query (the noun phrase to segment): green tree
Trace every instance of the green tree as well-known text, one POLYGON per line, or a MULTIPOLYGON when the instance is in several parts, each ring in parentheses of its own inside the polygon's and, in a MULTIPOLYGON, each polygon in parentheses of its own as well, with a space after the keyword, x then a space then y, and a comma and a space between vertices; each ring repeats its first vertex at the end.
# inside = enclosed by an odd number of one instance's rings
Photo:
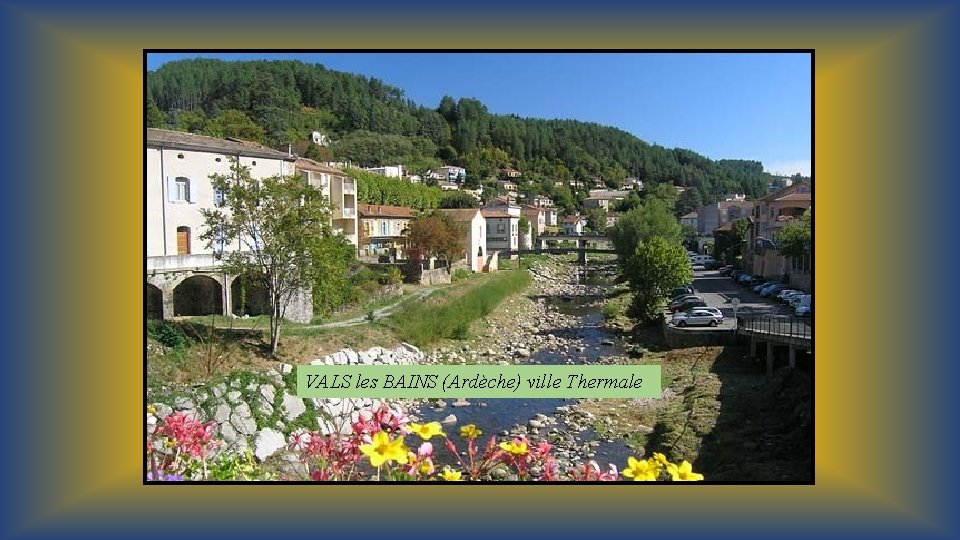
POLYGON ((621 215, 616 224, 607 233, 622 261, 630 256, 639 244, 655 236, 661 237, 672 243, 680 243, 680 227, 670 208, 661 200, 657 198, 648 198, 646 202, 640 206, 621 215))
POLYGON ((161 128, 165 127, 166 121, 166 116, 151 98, 147 104, 147 126, 151 128, 161 128))
POLYGON ((722 259, 731 264, 735 263, 736 258, 741 256, 742 252, 751 224, 749 218, 741 218, 731 222, 731 229, 728 231, 719 230, 714 232, 715 238, 713 256, 720 261, 722 259))
POLYGON ((245 113, 239 110, 224 110, 217 116, 206 122, 203 129, 203 134, 214 137, 224 138, 232 137, 251 141, 264 142, 266 137, 264 129, 247 116, 245 113))
POLYGON ((700 192, 696 187, 691 187, 682 192, 677 199, 675 209, 675 213, 678 218, 691 212, 695 211, 704 206, 700 192))
POLYGON ((585 213, 590 227, 593 231, 600 233, 604 233, 606 229, 606 212, 602 207, 588 208, 585 213))
POLYGON ((450 263, 462 257, 464 248, 461 238, 461 230, 451 216, 438 211, 434 211, 423 215, 410 222, 409 242, 412 247, 420 249, 425 257, 436 257, 450 263))
POLYGON ((797 222, 785 225, 777 236, 777 240, 781 253, 785 256, 797 260, 801 260, 810 255, 812 248, 811 212, 808 209, 797 222))
POLYGON ((658 236, 654 236, 641 242, 636 247, 632 255, 623 262, 624 275, 629 282, 633 296, 632 312, 635 317, 646 323, 655 322, 661 315, 662 303, 669 290, 690 282, 693 276, 686 252, 682 245, 658 236))
POLYGON ((240 250, 223 253, 224 272, 245 276, 265 290, 270 300, 270 354, 276 356, 282 321, 293 296, 315 283, 323 271, 324 239, 330 236, 330 205, 322 193, 298 177, 272 177, 260 180, 253 179, 248 168, 240 165, 234 160, 230 175, 210 175, 212 188, 225 194, 224 206, 211 209, 201 209, 206 228, 201 236, 213 250, 221 250, 222 246, 240 244, 240 250))
POLYGON ((356 261, 356 247, 344 236, 337 234, 323 237, 318 247, 316 261, 317 269, 312 282, 312 290, 315 313, 319 315, 327 315, 351 301, 355 294, 350 279, 350 268, 356 261))
POLYGON ((448 192, 440 199, 439 208, 449 209, 464 208, 479 208, 479 201, 472 195, 466 192, 457 190, 448 192))
POLYGON ((681 224, 681 229, 680 233, 682 241, 687 248, 693 250, 697 250, 698 238, 698 233, 696 228, 688 224, 681 224))

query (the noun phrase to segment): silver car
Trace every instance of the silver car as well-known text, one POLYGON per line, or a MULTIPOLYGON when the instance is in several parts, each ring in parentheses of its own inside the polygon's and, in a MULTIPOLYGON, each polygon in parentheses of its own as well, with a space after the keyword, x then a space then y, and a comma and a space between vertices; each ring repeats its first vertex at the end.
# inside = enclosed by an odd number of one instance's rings
POLYGON ((717 326, 723 322, 723 316, 717 308, 712 308, 696 307, 687 312, 680 312, 674 315, 670 322, 676 326, 681 327, 699 325, 717 326))

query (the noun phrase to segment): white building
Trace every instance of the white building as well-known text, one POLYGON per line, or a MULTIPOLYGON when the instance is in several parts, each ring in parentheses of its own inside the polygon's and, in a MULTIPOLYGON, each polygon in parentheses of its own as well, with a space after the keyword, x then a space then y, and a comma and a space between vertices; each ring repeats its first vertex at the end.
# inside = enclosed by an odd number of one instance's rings
POLYGON ((504 250, 517 250, 519 246, 519 219, 521 215, 521 207, 511 204, 499 204, 495 205, 489 205, 480 210, 486 222, 487 234, 487 248, 488 252, 504 250))
MULTIPOLYGON (((241 165, 249 168, 253 178, 258 179, 281 175, 294 175, 294 157, 256 143, 231 139, 220 139, 187 133, 156 129, 147 129, 146 157, 147 171, 145 182, 147 209, 147 257, 174 257, 192 255, 205 255, 212 260, 213 251, 198 238, 204 231, 204 220, 200 211, 204 208, 215 208, 221 195, 215 194, 209 177, 213 174, 231 175, 231 158, 237 159, 241 165)), ((168 266, 174 262, 148 261, 148 267, 152 263, 168 266)))
POLYGON ((439 168, 435 171, 431 171, 433 177, 439 180, 443 180, 458 183, 463 181, 466 177, 466 171, 464 168, 455 166, 444 166, 439 168))
POLYGON ((462 233, 461 239, 464 246, 464 255, 472 272, 483 272, 487 266, 487 228, 485 219, 479 209, 441 209, 440 212, 449 215, 460 228, 462 233))
POLYGON ((364 170, 383 176, 393 178, 404 178, 404 170, 403 165, 396 165, 394 166, 385 166, 366 168, 364 170))
MULTIPOLYGON (((147 129, 145 150, 146 172, 145 180, 146 207, 146 313, 148 317, 161 318, 215 314, 256 315, 270 312, 270 302, 265 290, 237 276, 225 274, 215 249, 199 238, 207 229, 201 211, 223 205, 223 194, 214 191, 210 178, 214 174, 230 176, 233 159, 249 169, 254 179, 294 175, 296 157, 256 143, 234 139, 221 139, 167 130, 147 129)), ((314 314, 310 290, 299 290, 287 301, 285 317, 296 322, 309 322, 314 314)), ((239 239, 221 247, 226 251, 244 249, 244 240, 239 239)))
POLYGON ((296 172, 304 178, 313 186, 319 188, 328 199, 333 207, 331 215, 331 224, 333 231, 346 237, 354 246, 358 246, 358 232, 357 193, 356 180, 348 176, 343 172, 307 158, 298 158, 295 164, 296 172))
POLYGON ((563 220, 564 234, 569 235, 580 235, 582 234, 587 223, 587 218, 580 215, 574 215, 570 216, 566 216, 563 220))
POLYGON ((311 134, 311 142, 319 146, 327 146, 330 140, 322 133, 318 131, 313 131, 311 134))

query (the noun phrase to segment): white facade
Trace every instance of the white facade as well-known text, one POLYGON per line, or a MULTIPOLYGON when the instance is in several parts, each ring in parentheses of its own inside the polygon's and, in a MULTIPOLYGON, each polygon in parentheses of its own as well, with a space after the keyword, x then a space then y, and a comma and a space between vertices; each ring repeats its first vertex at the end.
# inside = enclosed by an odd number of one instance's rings
POLYGON ((451 216, 460 228, 463 234, 462 238, 466 257, 471 270, 475 272, 482 272, 486 266, 487 250, 487 226, 486 221, 479 209, 443 209, 439 211, 451 216))
POLYGON ((343 172, 306 158, 299 158, 296 163, 296 172, 306 180, 311 185, 319 189, 330 202, 333 208, 331 215, 331 225, 334 233, 344 236, 355 246, 359 245, 358 230, 359 217, 357 209, 356 180, 348 176, 343 172))
POLYGON ((545 221, 545 225, 549 227, 556 227, 558 224, 558 211, 554 208, 544 208, 545 221))
MULTIPOLYGON (((257 145, 169 131, 148 129, 145 156, 147 168, 145 183, 147 207, 147 257, 210 254, 214 253, 199 236, 204 232, 204 220, 200 211, 204 208, 211 209, 215 207, 215 194, 209 177, 213 174, 231 175, 231 158, 237 158, 240 164, 249 168, 253 178, 259 179, 294 173, 293 158, 284 153, 257 145)), ((226 249, 238 249, 239 241, 226 249)))
POLYGON ((585 217, 579 216, 572 217, 564 218, 563 228, 564 226, 564 234, 571 235, 579 235, 583 233, 587 221, 585 217))
POLYGON ((402 165, 397 165, 395 166, 386 166, 366 168, 364 170, 383 176, 393 178, 404 178, 404 170, 402 165))

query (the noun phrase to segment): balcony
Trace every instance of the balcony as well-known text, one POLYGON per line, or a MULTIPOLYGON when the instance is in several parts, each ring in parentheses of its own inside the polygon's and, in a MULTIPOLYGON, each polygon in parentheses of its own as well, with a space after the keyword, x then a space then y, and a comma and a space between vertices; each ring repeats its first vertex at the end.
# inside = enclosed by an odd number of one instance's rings
POLYGON ((351 219, 356 217, 357 213, 356 208, 343 208, 341 212, 343 218, 347 219, 351 219))
POLYGON ((148 273, 158 273, 187 270, 209 269, 221 266, 222 261, 216 258, 211 254, 190 254, 186 255, 152 256, 146 258, 146 269, 148 273))

